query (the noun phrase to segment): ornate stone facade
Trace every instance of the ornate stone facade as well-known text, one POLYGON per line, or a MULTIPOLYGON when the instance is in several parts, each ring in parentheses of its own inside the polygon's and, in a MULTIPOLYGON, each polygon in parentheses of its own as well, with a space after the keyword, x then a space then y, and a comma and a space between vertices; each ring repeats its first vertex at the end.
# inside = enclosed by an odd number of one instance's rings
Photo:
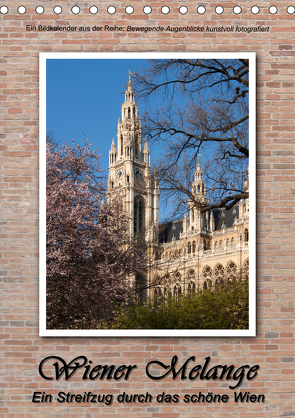
MULTIPOLYGON (((146 275, 132 279, 137 287, 147 287, 146 295, 150 297, 157 295, 172 295, 176 297, 181 293, 191 292, 196 289, 217 288, 227 282, 236 280, 240 277, 248 278, 249 264, 249 200, 241 201, 229 210, 221 209, 201 213, 201 207, 209 205, 209 200, 206 196, 206 188, 200 163, 198 162, 194 175, 192 186, 193 201, 188 201, 188 214, 182 219, 159 225, 159 185, 156 177, 151 175, 150 160, 150 151, 146 142, 142 148, 142 129, 130 76, 122 109, 121 120, 118 121, 117 140, 117 148, 113 139, 109 156, 108 196, 115 192, 122 191, 125 201, 125 209, 130 217, 130 236, 145 243, 150 263, 146 270, 146 275)), ((248 186, 247 180, 244 186, 247 192, 248 186)))

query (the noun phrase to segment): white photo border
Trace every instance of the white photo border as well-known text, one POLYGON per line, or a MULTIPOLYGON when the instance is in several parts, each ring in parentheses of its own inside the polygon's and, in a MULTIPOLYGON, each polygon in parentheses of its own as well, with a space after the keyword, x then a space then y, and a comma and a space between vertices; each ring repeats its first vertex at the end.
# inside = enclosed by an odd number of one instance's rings
POLYGON ((256 52, 214 53, 185 52, 173 53, 130 53, 126 52, 120 53, 78 53, 63 52, 59 53, 39 53, 39 60, 39 145, 40 149, 39 154, 39 337, 154 337, 256 337, 256 332, 256 52), (250 149, 249 170, 249 329, 245 330, 147 330, 142 329, 120 330, 54 330, 46 328, 46 61, 52 59, 92 59, 96 60, 127 59, 158 59, 180 58, 201 59, 249 59, 249 84, 249 137, 250 149))

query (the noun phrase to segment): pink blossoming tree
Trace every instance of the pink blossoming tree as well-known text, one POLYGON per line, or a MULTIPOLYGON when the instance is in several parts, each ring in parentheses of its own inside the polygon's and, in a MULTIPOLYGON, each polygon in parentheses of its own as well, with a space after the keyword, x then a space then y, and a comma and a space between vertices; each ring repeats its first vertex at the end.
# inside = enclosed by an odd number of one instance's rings
POLYGON ((105 202, 105 189, 103 176, 99 164, 100 154, 96 151, 91 151, 86 139, 83 148, 73 142, 72 146, 64 144, 58 148, 49 144, 47 148, 47 174, 46 178, 47 208, 47 278, 46 282, 47 298, 47 325, 48 329, 87 328, 99 327, 100 322, 111 318, 115 305, 125 302, 132 293, 128 277, 139 272, 143 262, 143 257, 133 246, 128 234, 129 220, 122 208, 122 196, 118 195, 109 202, 105 202))

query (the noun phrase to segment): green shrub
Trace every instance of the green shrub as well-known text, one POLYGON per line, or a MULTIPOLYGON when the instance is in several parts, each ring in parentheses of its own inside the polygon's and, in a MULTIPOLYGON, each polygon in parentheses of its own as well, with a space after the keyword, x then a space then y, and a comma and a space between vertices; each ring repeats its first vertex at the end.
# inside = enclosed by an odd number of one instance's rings
POLYGON ((121 307, 116 310, 114 322, 107 328, 118 329, 248 329, 249 325, 249 300, 248 281, 239 280, 215 291, 207 290, 203 292, 197 292, 190 295, 181 295, 176 299, 171 297, 167 299, 161 298, 154 300, 148 300, 143 303, 136 299, 131 300, 129 304, 121 307))

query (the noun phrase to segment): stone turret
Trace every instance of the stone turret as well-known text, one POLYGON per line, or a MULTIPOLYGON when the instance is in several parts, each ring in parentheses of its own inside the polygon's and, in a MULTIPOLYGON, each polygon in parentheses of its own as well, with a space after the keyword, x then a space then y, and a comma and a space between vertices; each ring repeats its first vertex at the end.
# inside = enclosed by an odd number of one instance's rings
POLYGON ((125 92, 125 99, 122 105, 121 112, 121 119, 118 120, 118 129, 117 133, 118 137, 118 157, 123 160, 136 158, 142 161, 142 137, 141 122, 138 116, 138 109, 137 105, 135 101, 135 95, 132 87, 131 74, 129 74, 129 81, 127 85, 127 89, 125 92))
POLYGON ((201 214, 201 210, 202 206, 209 205, 209 200, 206 196, 206 185, 203 179, 203 172, 201 168, 200 162, 198 161, 196 169, 194 175, 194 180, 192 184, 192 194, 193 198, 189 200, 188 204, 189 208, 189 222, 190 228, 189 226, 190 231, 199 230, 203 227, 203 223, 201 214))

